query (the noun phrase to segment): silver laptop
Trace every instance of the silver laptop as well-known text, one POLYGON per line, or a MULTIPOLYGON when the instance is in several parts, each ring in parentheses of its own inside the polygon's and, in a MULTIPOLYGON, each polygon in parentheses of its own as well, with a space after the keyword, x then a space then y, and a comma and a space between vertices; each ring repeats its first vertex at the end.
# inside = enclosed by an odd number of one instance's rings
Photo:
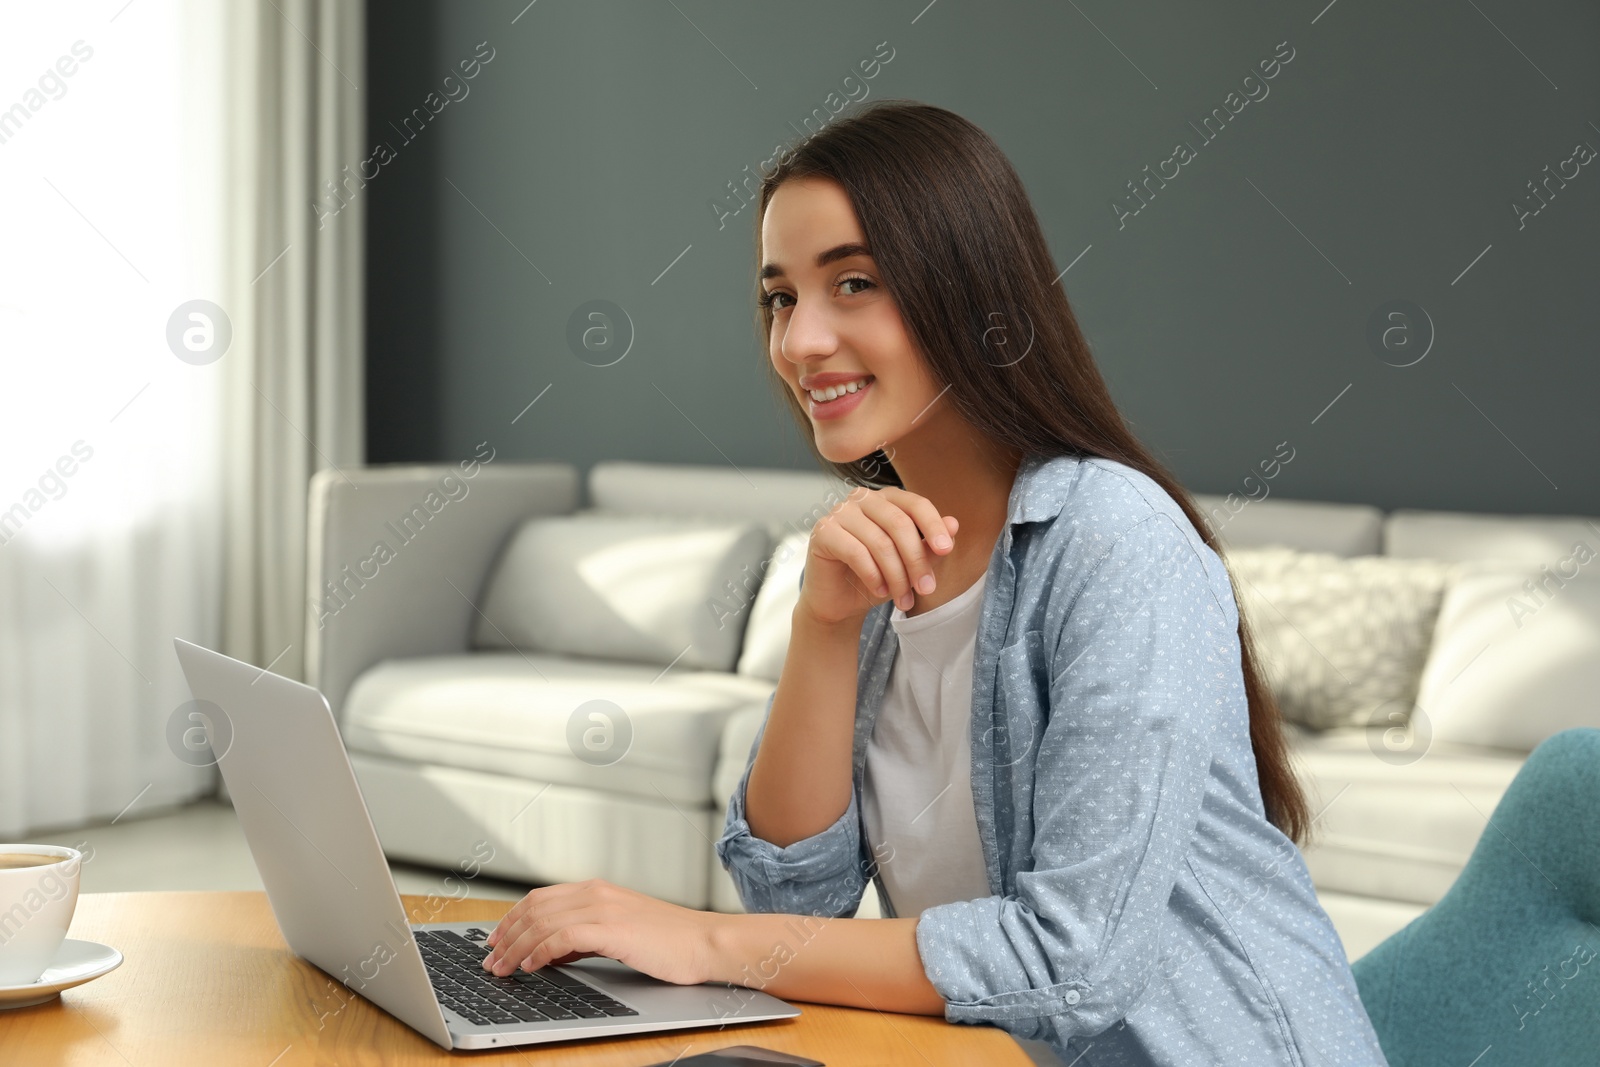
POLYGON ((492 922, 409 923, 327 700, 318 690, 179 639, 176 652, 194 698, 212 706, 204 731, 220 768, 278 924, 292 951, 431 1040, 446 1048, 483 1048, 791 1018, 800 1010, 759 991, 723 984, 683 986, 657 980, 616 961, 595 958, 498 979, 481 967, 492 922))

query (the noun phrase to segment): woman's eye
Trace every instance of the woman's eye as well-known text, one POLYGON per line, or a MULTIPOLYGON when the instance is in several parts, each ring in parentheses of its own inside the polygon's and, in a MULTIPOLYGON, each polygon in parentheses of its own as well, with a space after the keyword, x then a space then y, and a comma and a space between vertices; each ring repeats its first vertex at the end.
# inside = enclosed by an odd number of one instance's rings
MULTIPOLYGON (((767 293, 757 299, 760 305, 774 311, 793 306, 793 297, 786 293, 780 291, 767 293), (790 301, 790 303, 783 303, 779 301, 790 301)), ((874 284, 870 279, 862 277, 848 277, 837 283, 840 287, 848 286, 854 283, 858 283, 862 286, 871 288, 874 284)), ((860 290, 848 291, 848 295, 859 295, 860 290)))

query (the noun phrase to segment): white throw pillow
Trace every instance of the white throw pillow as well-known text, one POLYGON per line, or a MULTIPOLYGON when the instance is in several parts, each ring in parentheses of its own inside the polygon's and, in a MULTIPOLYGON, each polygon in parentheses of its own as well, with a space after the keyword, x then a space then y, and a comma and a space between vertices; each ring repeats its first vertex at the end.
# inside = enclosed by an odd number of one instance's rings
POLYGON ((1591 551, 1582 569, 1569 557, 1564 578, 1557 563, 1546 574, 1525 566, 1484 563, 1467 569, 1446 594, 1437 625, 1433 652, 1423 676, 1416 703, 1430 721, 1434 739, 1528 751, 1559 730, 1579 726, 1600 726, 1600 562, 1591 551))
POLYGON ((775 681, 780 679, 790 637, 792 614, 798 601, 800 575, 806 561, 809 548, 809 532, 797 532, 784 536, 768 562, 745 629, 744 646, 738 661, 737 674, 775 681))
POLYGON ((489 577, 473 635, 473 646, 482 649, 515 648, 694 669, 732 671, 739 654, 747 612, 742 610, 760 581, 758 568, 770 549, 770 537, 760 524, 677 517, 593 513, 530 518, 512 535, 489 577))
POLYGON ((1366 556, 1346 558, 1279 547, 1232 550, 1225 555, 1268 682, 1287 719, 1313 729, 1368 725, 1399 726, 1409 720, 1441 601, 1455 565, 1429 560, 1366 556))

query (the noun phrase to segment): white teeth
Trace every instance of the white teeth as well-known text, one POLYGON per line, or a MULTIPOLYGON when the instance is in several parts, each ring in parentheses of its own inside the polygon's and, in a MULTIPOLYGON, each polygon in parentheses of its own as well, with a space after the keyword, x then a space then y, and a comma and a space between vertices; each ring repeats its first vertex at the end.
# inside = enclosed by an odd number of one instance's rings
POLYGON ((830 401, 848 393, 857 392, 867 384, 867 378, 854 380, 834 386, 830 386, 822 389, 807 390, 812 399, 819 403, 830 401))

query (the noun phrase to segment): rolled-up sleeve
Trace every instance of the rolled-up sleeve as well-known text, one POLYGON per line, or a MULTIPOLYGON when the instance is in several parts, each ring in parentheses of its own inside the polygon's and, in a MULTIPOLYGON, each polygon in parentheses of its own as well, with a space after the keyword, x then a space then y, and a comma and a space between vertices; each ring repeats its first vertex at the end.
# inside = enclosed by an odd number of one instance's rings
MULTIPOLYGON (((731 796, 723 834, 714 846, 722 866, 729 872, 745 910, 753 912, 843 917, 855 914, 867 881, 860 862, 861 848, 859 809, 853 789, 847 809, 832 824, 813 835, 782 848, 752 834, 745 817, 747 784, 766 724, 764 716, 741 777, 731 796)), ((776 692, 768 700, 765 713, 769 715, 776 692)))
POLYGON ((1029 670, 1027 658, 1001 653, 999 685, 1012 703, 1042 703, 1032 794, 1032 868, 1016 875, 1016 893, 936 906, 921 913, 915 937, 928 978, 945 1000, 948 1021, 991 1023, 1020 1037, 1055 1039, 1097 1034, 1128 1014, 1156 975, 1166 938, 1170 897, 1194 836, 1209 778, 1216 724, 1244 705, 1233 597, 1218 599, 1221 564, 1165 515, 1157 513, 1123 533, 1092 568, 1073 600, 1054 651, 1038 650, 1050 663, 1048 680, 1029 670))

